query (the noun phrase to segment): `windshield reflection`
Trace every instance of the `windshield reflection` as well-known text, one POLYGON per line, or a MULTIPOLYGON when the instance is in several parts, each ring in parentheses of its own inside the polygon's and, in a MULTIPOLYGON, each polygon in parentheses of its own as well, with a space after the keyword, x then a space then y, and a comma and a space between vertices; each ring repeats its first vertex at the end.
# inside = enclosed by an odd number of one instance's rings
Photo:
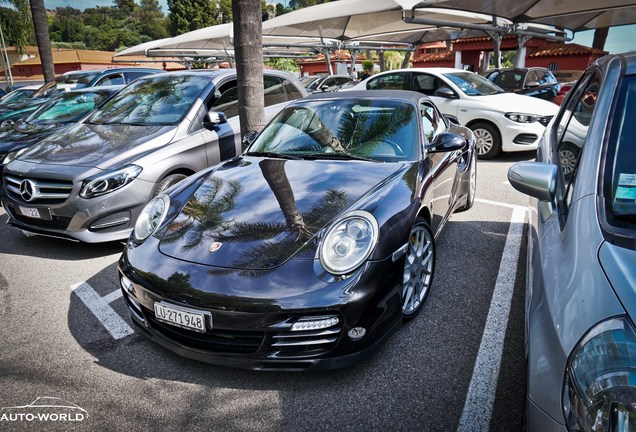
POLYGON ((109 92, 100 92, 70 93, 61 95, 48 102, 33 113, 26 121, 33 124, 47 124, 70 123, 77 122, 96 107, 107 97, 109 92))
POLYGON ((210 82, 210 78, 205 76, 181 75, 162 75, 142 78, 125 88, 90 117, 87 122, 91 124, 117 124, 140 125, 173 125, 179 123, 185 116, 206 85, 210 82))
POLYGON ((489 80, 477 74, 470 72, 454 72, 452 73, 446 73, 443 75, 455 84, 468 96, 479 96, 505 93, 504 90, 489 80))
POLYGON ((362 100, 334 100, 306 102, 301 105, 290 106, 281 111, 263 131, 247 152, 248 155, 283 156, 294 156, 304 158, 323 158, 355 159, 360 158, 381 161, 395 161, 418 160, 418 137, 415 107, 407 102, 387 100, 362 100))

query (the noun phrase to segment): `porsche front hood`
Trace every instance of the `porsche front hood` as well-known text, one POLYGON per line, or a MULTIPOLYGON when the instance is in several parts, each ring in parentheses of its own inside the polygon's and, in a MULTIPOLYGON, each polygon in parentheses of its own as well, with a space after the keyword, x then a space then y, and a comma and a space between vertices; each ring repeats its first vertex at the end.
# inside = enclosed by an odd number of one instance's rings
POLYGON ((288 160, 245 157, 220 167, 198 188, 176 218, 171 222, 162 236, 159 248, 162 253, 178 259, 206 265, 243 270, 271 269, 283 263, 297 253, 304 245, 336 216, 346 210, 373 187, 402 172, 411 164, 373 163, 354 161, 288 160))

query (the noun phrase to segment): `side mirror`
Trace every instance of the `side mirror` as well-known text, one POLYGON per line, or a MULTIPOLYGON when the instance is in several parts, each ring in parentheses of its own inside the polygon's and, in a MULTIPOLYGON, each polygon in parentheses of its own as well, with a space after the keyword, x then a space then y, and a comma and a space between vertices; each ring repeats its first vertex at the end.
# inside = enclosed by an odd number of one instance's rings
POLYGON ((461 124, 458 118, 455 116, 448 114, 444 114, 444 117, 453 125, 460 126, 461 124))
POLYGON ((443 87, 445 88, 439 88, 435 90, 433 95, 436 96, 450 99, 454 99, 458 97, 457 96, 450 88, 443 87))
POLYGON ((320 90, 324 92, 328 91, 330 88, 330 86, 325 84, 325 85, 320 86, 320 90))
POLYGON ((508 169, 508 179, 513 187, 518 191, 538 199, 540 201, 545 201, 550 202, 554 200, 556 188, 557 175, 558 169, 556 165, 537 162, 518 162, 508 169))
POLYGON ((436 136, 433 141, 429 144, 428 148, 428 152, 432 153, 449 152, 459 150, 463 150, 468 146, 467 142, 464 138, 459 135, 447 132, 443 132, 436 136))
POLYGON ((213 129, 216 125, 227 123, 227 119, 226 115, 222 112, 210 111, 205 116, 203 122, 203 126, 208 129, 213 129))
POLYGON ((258 136, 258 132, 254 131, 250 131, 243 137, 242 142, 243 148, 245 148, 249 146, 255 141, 258 136))
POLYGON ((529 81, 526 85, 527 88, 533 88, 538 87, 540 86, 539 82, 535 81, 529 81))

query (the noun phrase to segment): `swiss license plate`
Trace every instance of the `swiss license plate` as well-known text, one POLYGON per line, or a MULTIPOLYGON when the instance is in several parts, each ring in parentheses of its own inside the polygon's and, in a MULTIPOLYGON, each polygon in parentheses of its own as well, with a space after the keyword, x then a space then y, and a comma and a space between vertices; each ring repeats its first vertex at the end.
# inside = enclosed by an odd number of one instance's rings
POLYGON ((39 211, 39 210, 40 209, 27 207, 19 206, 20 212, 22 215, 28 217, 33 218, 42 219, 42 217, 39 211))
POLYGON ((210 327, 212 324, 212 317, 209 313, 174 305, 163 302, 155 302, 154 308, 156 319, 162 322, 179 327, 201 332, 206 332, 206 317, 209 317, 210 327))

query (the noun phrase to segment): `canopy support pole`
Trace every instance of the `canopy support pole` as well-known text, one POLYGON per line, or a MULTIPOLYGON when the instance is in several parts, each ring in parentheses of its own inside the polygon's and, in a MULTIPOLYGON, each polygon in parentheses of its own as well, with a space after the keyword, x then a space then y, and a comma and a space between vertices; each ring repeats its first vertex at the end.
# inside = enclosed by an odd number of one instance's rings
POLYGON ((502 34, 497 32, 486 32, 493 40, 493 44, 494 48, 493 51, 495 68, 500 69, 501 67, 501 48, 502 34))
POLYGON ((359 51, 360 50, 354 49, 349 49, 351 57, 350 74, 354 79, 358 77, 357 76, 355 69, 356 63, 356 58, 359 51))
POLYGON ((514 68, 521 68, 525 67, 525 61, 527 50, 525 44, 530 38, 530 36, 518 35, 517 38, 517 50, 515 55, 514 64, 514 68))
POLYGON ((324 54, 328 72, 329 75, 333 75, 333 68, 331 63, 330 50, 328 49, 324 49, 326 50, 322 50, 323 54, 324 54))

